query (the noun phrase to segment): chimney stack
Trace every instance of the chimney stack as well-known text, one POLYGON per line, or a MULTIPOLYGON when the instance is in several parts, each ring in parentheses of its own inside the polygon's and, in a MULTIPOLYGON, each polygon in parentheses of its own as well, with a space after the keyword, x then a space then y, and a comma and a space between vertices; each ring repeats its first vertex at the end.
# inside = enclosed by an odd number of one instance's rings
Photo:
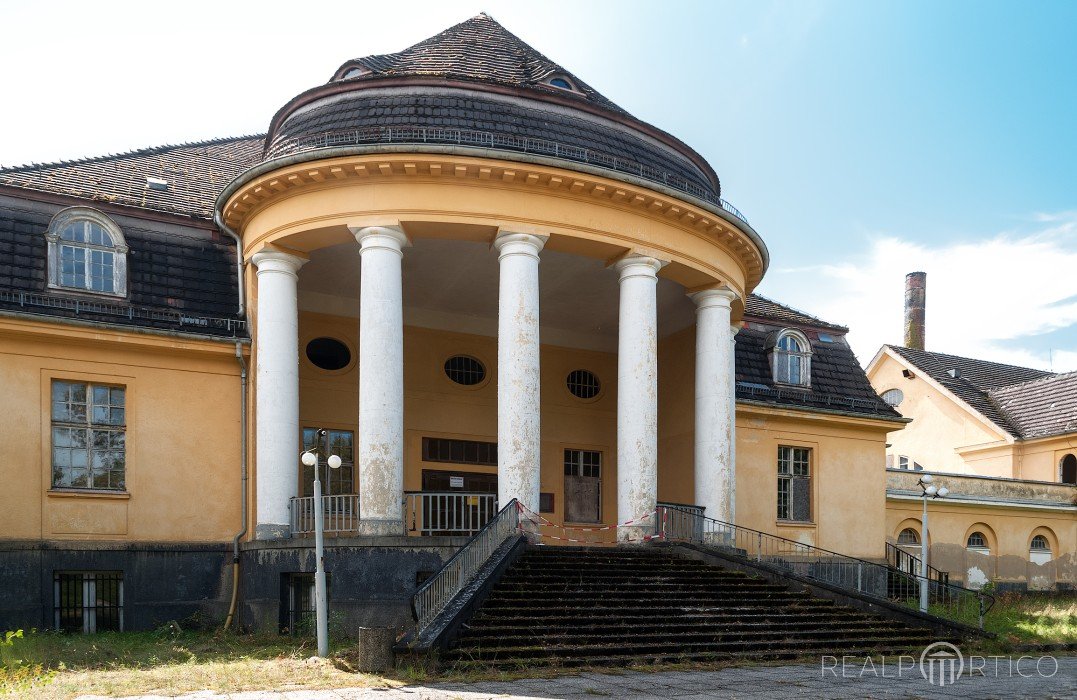
POLYGON ((908 349, 925 350, 926 272, 911 272, 906 275, 905 287, 904 328, 904 344, 908 349))

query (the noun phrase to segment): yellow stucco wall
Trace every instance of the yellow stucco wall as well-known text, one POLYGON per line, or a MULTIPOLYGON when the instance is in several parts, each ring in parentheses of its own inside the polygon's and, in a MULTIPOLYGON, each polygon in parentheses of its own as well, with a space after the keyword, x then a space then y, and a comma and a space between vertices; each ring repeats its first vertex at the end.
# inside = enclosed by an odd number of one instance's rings
POLYGON ((879 394, 895 387, 903 392, 904 398, 897 410, 912 421, 902 429, 889 434, 888 441, 892 446, 886 452, 890 455, 906 455, 929 470, 1011 477, 1015 476, 1012 469, 1012 444, 1007 441, 1006 436, 934 386, 919 370, 914 370, 915 377, 911 379, 902 376, 902 370, 907 367, 884 353, 878 362, 869 368, 868 377, 879 394), (973 446, 988 447, 994 448, 989 451, 982 451, 975 461, 964 457, 957 450, 973 446))
MULTIPOLYGON (((1060 582, 1074 588, 1077 583, 1077 520, 1072 511, 1065 511, 958 503, 952 501, 936 500, 929 503, 929 564, 951 574, 951 581, 976 586, 988 580, 1003 583, 1026 583, 1030 589, 1050 589, 1060 582), (1044 565, 1030 563, 1029 548, 1033 536, 1043 534, 1051 545, 1053 560, 1044 565), (983 554, 966 549, 967 537, 974 531, 982 532, 987 538, 991 553, 983 554)), ((888 498, 886 510, 886 537, 895 542, 900 531, 908 527, 920 534, 921 500, 902 500, 888 498)), ((910 552, 919 557, 919 548, 911 548, 910 552)))
POLYGON ((170 338, 140 333, 93 329, 52 322, 5 318, 0 319, 0 382, 7 419, 0 424, 0 475, 4 506, 0 511, 0 537, 14 539, 78 539, 204 542, 229 540, 239 528, 240 386, 234 344, 170 338), (86 494, 51 490, 51 382, 56 378, 126 386, 126 492, 121 494, 86 494))

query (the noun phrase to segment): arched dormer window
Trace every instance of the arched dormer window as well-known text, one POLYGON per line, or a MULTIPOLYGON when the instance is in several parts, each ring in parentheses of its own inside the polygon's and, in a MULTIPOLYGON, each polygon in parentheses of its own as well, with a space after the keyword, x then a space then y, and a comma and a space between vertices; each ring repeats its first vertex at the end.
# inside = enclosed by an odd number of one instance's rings
POLYGON ((569 91, 577 92, 577 89, 570 80, 563 76, 556 75, 547 80, 547 82, 550 86, 569 91))
POLYGON ((776 383, 794 386, 810 387, 810 374, 811 346, 806 336, 797 330, 785 329, 778 333, 773 345, 770 349, 772 375, 776 383))
POLYGON ((86 207, 72 207, 60 211, 53 219, 45 235, 48 246, 48 286, 52 288, 115 296, 126 296, 127 246, 121 230, 108 216, 97 210, 86 207))

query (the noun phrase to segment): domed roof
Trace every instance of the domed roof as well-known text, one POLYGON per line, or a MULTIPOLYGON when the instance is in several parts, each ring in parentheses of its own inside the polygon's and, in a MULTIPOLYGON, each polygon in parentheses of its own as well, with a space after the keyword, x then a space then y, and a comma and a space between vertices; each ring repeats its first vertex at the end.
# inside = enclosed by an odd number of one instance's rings
POLYGON ((274 116, 267 135, 264 156, 265 165, 282 158, 313 160, 335 154, 379 150, 435 152, 446 149, 526 162, 556 162, 559 166, 645 184, 687 195, 743 217, 720 199, 720 180, 703 157, 675 137, 633 116, 484 14, 480 14, 398 53, 370 56, 344 62, 329 82, 296 96, 274 116))

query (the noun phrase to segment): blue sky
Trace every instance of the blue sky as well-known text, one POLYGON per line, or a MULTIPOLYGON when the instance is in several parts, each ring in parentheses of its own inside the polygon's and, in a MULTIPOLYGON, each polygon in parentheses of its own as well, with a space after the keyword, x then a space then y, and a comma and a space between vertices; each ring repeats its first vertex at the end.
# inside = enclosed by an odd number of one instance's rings
POLYGON ((772 267, 759 292, 853 328, 850 338, 864 363, 883 342, 900 342, 903 273, 917 268, 928 271, 928 349, 1064 370, 1077 370, 1077 47, 1077 3, 919 2, 487 2, 203 3, 6 3, 0 6, 0 25, 14 29, 0 46, 0 96, 18 109, 3 109, 0 160, 4 165, 82 156, 158 144, 264 131, 273 112, 293 94, 324 81, 346 58, 398 50, 483 10, 631 112, 685 140, 707 157, 722 178, 724 195, 743 211, 771 248, 772 267))

